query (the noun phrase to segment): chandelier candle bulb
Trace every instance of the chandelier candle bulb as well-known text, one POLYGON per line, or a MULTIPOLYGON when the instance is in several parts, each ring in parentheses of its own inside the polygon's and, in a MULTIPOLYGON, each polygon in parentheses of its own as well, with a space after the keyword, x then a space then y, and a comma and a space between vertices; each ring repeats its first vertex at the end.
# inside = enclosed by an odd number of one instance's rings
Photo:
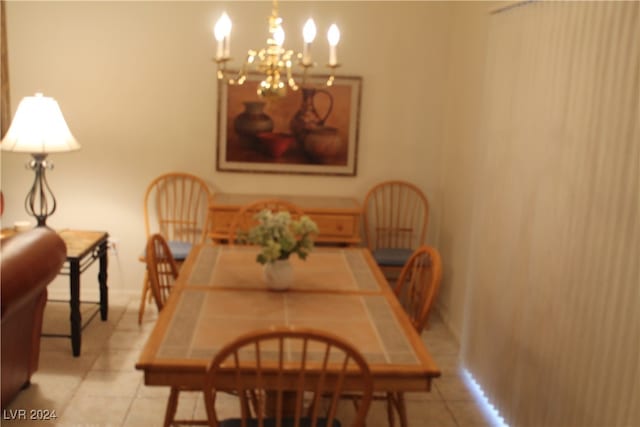
POLYGON ((232 24, 229 16, 224 12, 217 22, 214 28, 214 35, 217 42, 217 53, 216 55, 217 59, 226 58, 230 57, 230 35, 232 24))
POLYGON ((327 34, 328 40, 330 46, 329 57, 329 66, 333 66, 337 65, 337 58, 336 47, 339 42, 340 38, 340 32, 338 28, 335 24, 332 24, 329 29, 327 34))
POLYGON ((283 47, 285 37, 285 33, 282 27, 278 27, 274 33, 273 38, 275 42, 279 47, 283 47))
POLYGON ((317 30, 313 19, 309 18, 306 22, 303 28, 303 36, 304 40, 303 55, 302 61, 304 65, 309 65, 311 61, 310 48, 311 44, 314 40, 316 36, 317 30))

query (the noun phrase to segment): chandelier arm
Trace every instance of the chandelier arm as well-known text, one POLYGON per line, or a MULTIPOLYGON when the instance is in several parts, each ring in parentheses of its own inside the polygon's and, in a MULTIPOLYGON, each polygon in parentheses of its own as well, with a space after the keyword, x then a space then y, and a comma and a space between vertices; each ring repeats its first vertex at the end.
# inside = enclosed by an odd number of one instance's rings
POLYGON ((230 84, 241 85, 243 85, 246 80, 247 72, 247 62, 245 62, 238 73, 236 77, 236 79, 231 79, 229 80, 230 84))
POLYGON ((249 62, 249 58, 243 65, 240 71, 236 74, 235 79, 232 75, 232 71, 226 69, 226 64, 231 58, 226 58, 222 59, 215 59, 218 66, 217 73, 217 80, 223 80, 227 83, 233 85, 242 85, 246 81, 247 71, 247 63, 249 62))
POLYGON ((335 65, 327 65, 330 69, 330 75, 325 84, 326 84, 327 87, 332 87, 335 80, 335 70, 341 65, 337 64, 333 64, 335 65))
POLYGON ((287 61, 286 71, 287 77, 289 87, 293 90, 295 91, 299 88, 294 79, 292 75, 291 65, 291 61, 287 61))

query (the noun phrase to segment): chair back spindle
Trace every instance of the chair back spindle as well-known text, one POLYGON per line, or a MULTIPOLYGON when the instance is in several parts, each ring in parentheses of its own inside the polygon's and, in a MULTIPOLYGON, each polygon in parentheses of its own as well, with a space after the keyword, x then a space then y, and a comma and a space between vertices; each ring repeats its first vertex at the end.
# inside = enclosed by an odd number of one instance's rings
POLYGON ((148 276, 153 297, 157 305, 158 311, 162 310, 171 292, 174 282, 178 275, 178 268, 165 239, 158 232, 149 238, 146 249, 146 259, 148 276))
POLYGON ((429 207, 427 199, 419 188, 410 183, 402 181, 386 181, 374 186, 366 195, 364 205, 365 236, 369 247, 372 251, 379 248, 416 248, 425 242, 428 221, 429 207))
POLYGON ((442 263, 438 250, 424 244, 414 252, 402 270, 399 277, 394 290, 401 304, 409 316, 416 331, 420 334, 427 324, 428 317, 432 308, 440 286, 442 275, 442 263))
POLYGON ((193 244, 202 242, 206 233, 206 222, 210 191, 205 181, 198 177, 187 173, 169 173, 160 176, 153 180, 147 189, 144 200, 145 230, 147 238, 154 232, 161 234, 167 241, 187 242, 193 244))

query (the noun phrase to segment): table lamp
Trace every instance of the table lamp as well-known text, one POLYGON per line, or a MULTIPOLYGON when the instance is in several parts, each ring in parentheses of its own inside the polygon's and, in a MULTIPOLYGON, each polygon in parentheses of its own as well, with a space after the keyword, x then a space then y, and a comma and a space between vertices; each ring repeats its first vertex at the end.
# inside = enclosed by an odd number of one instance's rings
POLYGON ((80 146, 71 133, 64 119, 58 103, 52 97, 46 97, 39 93, 33 96, 23 98, 18 107, 12 122, 1 144, 2 151, 6 151, 30 153, 34 158, 26 166, 35 172, 35 180, 25 199, 25 208, 28 214, 36 218, 38 227, 46 226, 46 219, 56 211, 56 200, 46 180, 45 169, 54 167, 52 163, 46 160, 48 153, 78 150, 80 146))

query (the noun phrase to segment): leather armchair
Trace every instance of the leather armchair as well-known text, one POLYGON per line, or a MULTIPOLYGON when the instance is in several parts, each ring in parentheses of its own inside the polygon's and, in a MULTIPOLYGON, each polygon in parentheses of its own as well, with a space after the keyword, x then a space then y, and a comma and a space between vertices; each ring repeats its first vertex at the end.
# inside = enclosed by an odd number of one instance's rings
POLYGON ((0 287, 1 321, 1 405, 3 409, 19 392, 29 385, 32 374, 37 370, 44 308, 47 300, 47 286, 57 275, 66 258, 66 247, 64 241, 52 230, 45 228, 37 228, 5 238, 0 241, 1 253, 0 287))

